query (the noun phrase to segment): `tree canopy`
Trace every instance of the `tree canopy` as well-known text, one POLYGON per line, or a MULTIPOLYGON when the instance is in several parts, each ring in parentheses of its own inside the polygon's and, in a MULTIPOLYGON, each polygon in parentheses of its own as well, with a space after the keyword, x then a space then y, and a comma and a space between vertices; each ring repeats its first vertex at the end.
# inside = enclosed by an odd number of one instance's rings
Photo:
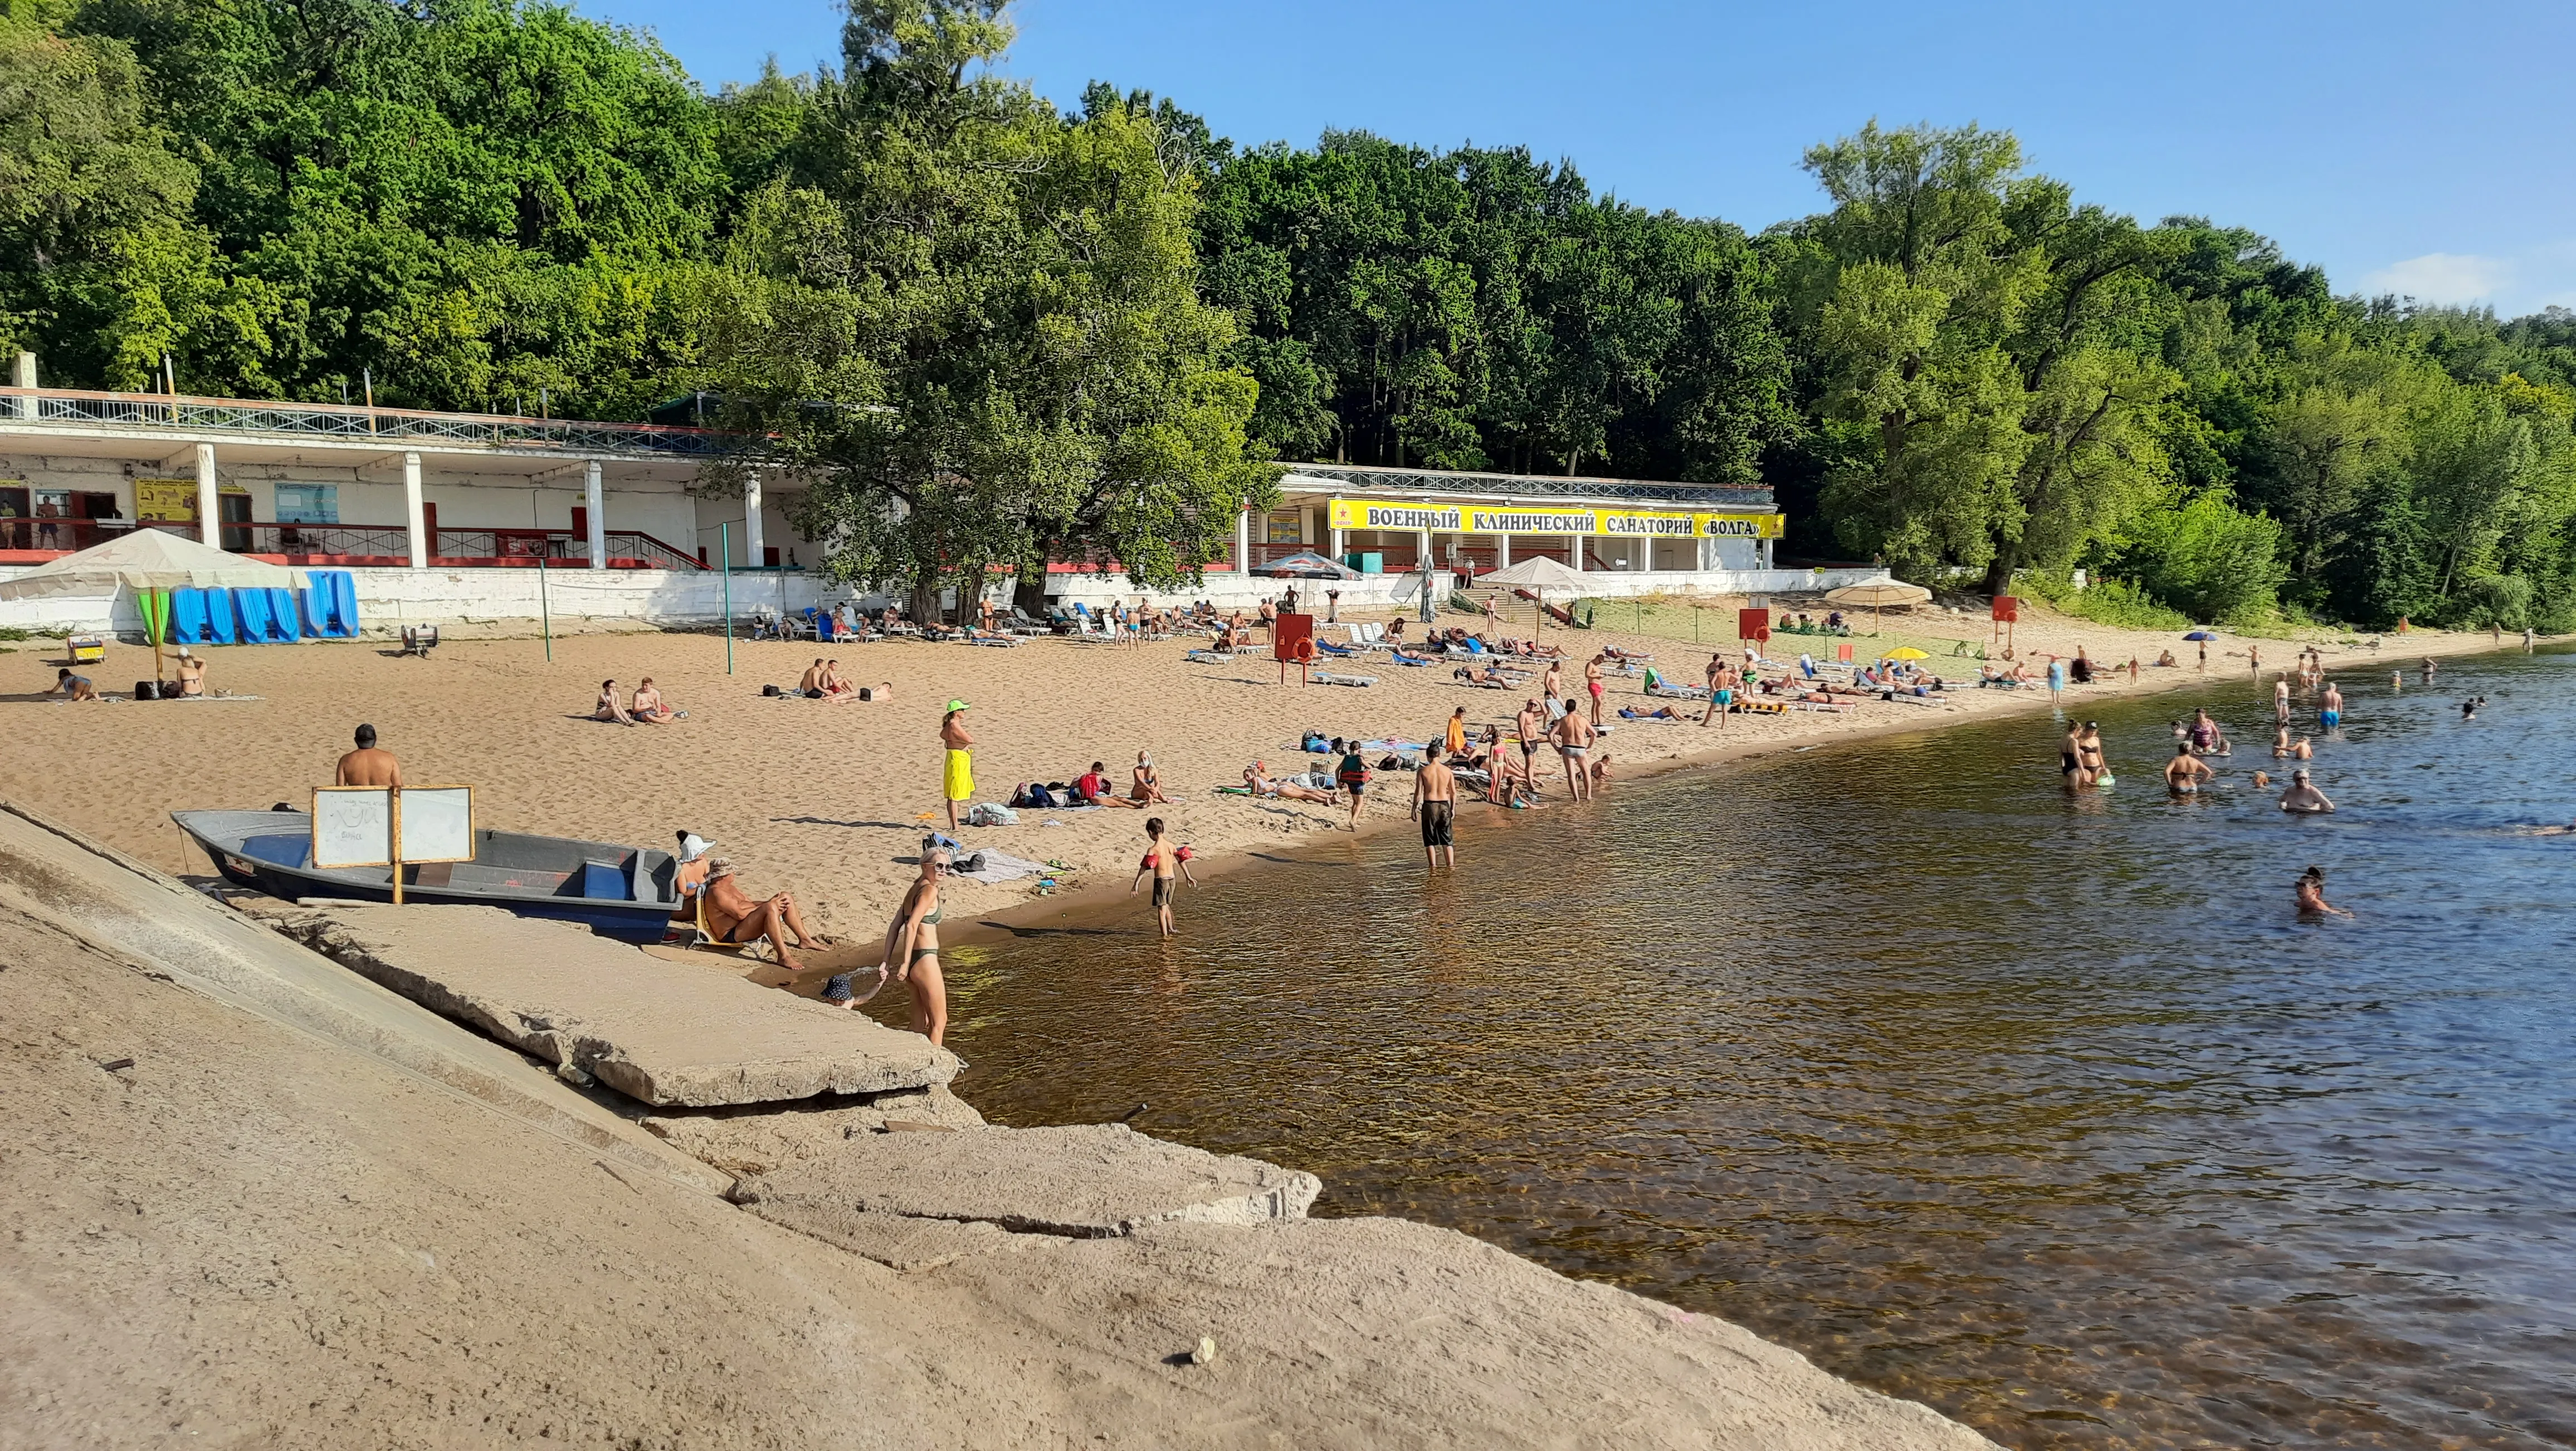
POLYGON ((385 404, 635 417, 670 395, 711 388, 768 446, 738 463, 796 467, 813 480, 802 521, 843 573, 927 588, 1003 568, 1029 586, 1049 564, 1115 565, 1142 583, 1181 583, 1223 551, 1236 509, 1269 501, 1278 459, 1771 484, 1789 511, 1792 553, 1880 560, 1927 584, 2048 589, 2079 565, 2203 620, 2576 624, 2576 312, 2521 317, 2345 295, 2262 236, 2201 217, 2128 218, 2033 169, 2010 131, 1870 122, 1805 153, 1820 209, 1760 233, 1595 194, 1573 162, 1502 145, 1437 150, 1356 132, 1239 148, 1172 99, 1093 82, 1067 115, 994 68, 1010 37, 1007 0, 854 0, 840 67, 704 90, 649 38, 546 0, 0 0, 0 345, 38 350, 52 383, 152 388, 166 356, 185 391, 324 400, 373 384, 385 404))

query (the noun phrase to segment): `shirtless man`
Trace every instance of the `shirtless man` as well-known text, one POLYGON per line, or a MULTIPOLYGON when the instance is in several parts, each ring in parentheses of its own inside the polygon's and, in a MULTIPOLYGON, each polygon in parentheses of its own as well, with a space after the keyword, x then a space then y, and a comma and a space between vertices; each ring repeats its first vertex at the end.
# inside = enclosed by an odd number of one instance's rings
POLYGON ((2423 658, 2421 669, 2423 683, 2427 685, 2431 684, 2435 677, 2438 667, 2438 663, 2435 658, 2427 656, 2423 658))
POLYGON ((1558 662, 1551 660, 1542 674, 1541 685, 1542 698, 1553 701, 1563 696, 1561 667, 1558 662))
POLYGON ((334 785, 346 787, 375 787, 398 788, 403 784, 398 763, 391 752, 378 748, 376 729, 370 724, 360 724, 354 732, 355 749, 343 755, 337 763, 334 785))
POLYGON ((202 658, 193 656, 188 646, 179 646, 176 670, 180 694, 184 697, 202 696, 204 692, 203 682, 205 664, 202 658))
POLYGON ((825 692, 824 685, 825 661, 819 656, 802 675, 796 688, 797 694, 810 698, 821 698, 825 692))
POLYGON ((2282 811, 2297 814, 2330 814, 2336 809, 2333 802, 2312 784, 2309 772, 2305 769, 2294 770, 2292 784, 2279 799, 2278 806, 2282 811))
POLYGON ((97 701, 101 699, 90 677, 75 674, 67 668, 59 668, 56 685, 44 694, 62 694, 72 701, 97 701))
POLYGON ((2273 694, 2275 707, 2276 719, 2280 724, 2286 726, 2291 718, 2290 683, 2288 674, 2284 672, 2277 677, 2273 694))
POLYGON ((780 966, 791 972, 802 972, 803 966, 790 952, 786 938, 792 932, 800 949, 828 948, 830 940, 808 931, 789 893, 782 892, 757 902, 743 891, 728 858, 710 858, 703 888, 707 929, 721 942, 735 944, 767 939, 780 966))
POLYGON ((2339 727, 2344 701, 2338 687, 2329 682, 2325 686, 2320 702, 2320 720, 2322 728, 2330 730, 2339 727))
POLYGON ((1550 735, 1560 755, 1570 795, 1577 802, 1591 799, 1592 787, 1588 756, 1597 737, 1595 729, 1582 715, 1579 701, 1569 697, 1564 701, 1564 713, 1551 728, 1550 735))
POLYGON ((1598 653, 1585 664, 1584 675, 1587 692, 1590 698, 1590 722, 1596 726, 1601 724, 1602 708, 1605 685, 1602 665, 1605 655, 1598 653))
POLYGON ((2253 679, 2259 682, 2260 674, 2260 656, 2259 647, 2249 643, 2248 653, 2250 670, 2253 679))
POLYGON ((670 709, 663 700, 651 677, 644 677, 633 695, 631 714, 637 721, 647 723, 669 723, 682 717, 685 713, 670 709))
POLYGON ((1534 754, 1547 727, 1546 713, 1542 711, 1536 699, 1527 699, 1515 718, 1522 775, 1529 778, 1534 754))
POLYGON ((2175 756, 2163 771, 2170 794, 2178 797, 2198 794, 2215 773, 2192 753, 2189 742, 2178 742, 2175 756))
POLYGON ((1455 867, 1454 840, 1455 774, 1435 753, 1428 756, 1422 768, 1415 773, 1415 787, 1410 813, 1420 826, 1427 868, 1455 867))
POLYGON ((632 727, 637 723, 617 700, 614 678, 603 681, 595 703, 593 720, 618 723, 632 727))
POLYGON ((856 687, 839 671, 837 658, 825 661, 819 683, 825 700, 836 703, 846 703, 857 699, 856 687))
POLYGON ((2310 737, 2301 735, 2287 748, 2286 755, 2290 758, 2301 760, 2313 759, 2313 750, 2310 737))

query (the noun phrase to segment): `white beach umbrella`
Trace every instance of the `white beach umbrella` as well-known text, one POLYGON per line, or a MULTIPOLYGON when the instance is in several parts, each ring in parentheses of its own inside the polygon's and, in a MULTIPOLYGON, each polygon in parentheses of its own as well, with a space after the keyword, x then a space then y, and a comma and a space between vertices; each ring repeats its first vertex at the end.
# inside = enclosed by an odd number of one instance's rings
MULTIPOLYGON (((1538 618, 1544 622, 1544 590, 1552 586, 1570 590, 1581 588, 1583 573, 1542 554, 1479 577, 1478 584, 1531 588, 1538 600, 1538 618)), ((1544 626, 1534 624, 1534 632, 1544 626)))
POLYGON ((302 589, 309 583, 305 572, 234 554, 163 529, 139 528, 111 540, 44 564, 13 580, 0 583, 0 600, 70 597, 114 597, 120 588, 136 589, 155 654, 156 679, 160 678, 167 614, 150 598, 154 593, 184 588, 302 589))
POLYGON ((1852 606, 1867 606, 1873 608, 1875 632, 1877 612, 1889 605, 1908 606, 1928 602, 1932 597, 1931 591, 1921 586, 1891 579, 1846 586, 1827 592, 1825 598, 1829 603, 1852 606))

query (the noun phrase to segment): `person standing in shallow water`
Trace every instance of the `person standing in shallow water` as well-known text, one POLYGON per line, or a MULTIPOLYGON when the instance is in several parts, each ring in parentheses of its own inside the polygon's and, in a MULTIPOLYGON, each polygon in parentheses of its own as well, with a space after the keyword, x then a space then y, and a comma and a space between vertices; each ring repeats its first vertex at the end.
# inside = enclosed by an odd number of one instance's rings
POLYGON ((2325 685, 2321 701, 2320 721, 2323 729, 2332 730, 2340 726, 2344 701, 2339 689, 2329 680, 2325 685))
POLYGON ((1436 755, 1430 755, 1415 776, 1415 788, 1411 813, 1420 825, 1427 868, 1455 867, 1454 836, 1455 778, 1451 769, 1436 755))

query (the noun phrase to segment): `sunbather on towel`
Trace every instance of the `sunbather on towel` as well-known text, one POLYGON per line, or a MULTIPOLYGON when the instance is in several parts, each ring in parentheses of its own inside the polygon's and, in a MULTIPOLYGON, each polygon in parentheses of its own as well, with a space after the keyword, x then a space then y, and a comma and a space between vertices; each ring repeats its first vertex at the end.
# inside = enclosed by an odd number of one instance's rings
POLYGON ((1628 707, 1619 708, 1618 715, 1623 720, 1639 720, 1654 719, 1679 721, 1685 718, 1667 706, 1658 708, 1652 711, 1641 711, 1628 707))
POLYGON ((1140 807, 1146 804, 1171 804, 1160 788, 1158 775, 1147 752, 1140 750, 1133 770, 1128 804, 1140 807))
POLYGON ((1256 797, 1306 801, 1330 806, 1338 803, 1331 793, 1302 784, 1270 778, 1266 774, 1266 763, 1257 761, 1244 770, 1243 778, 1246 785, 1256 797))
POLYGON ((634 720, 643 723, 668 723, 685 717, 686 712, 672 709, 663 700, 651 677, 643 677, 632 697, 631 714, 634 720))

